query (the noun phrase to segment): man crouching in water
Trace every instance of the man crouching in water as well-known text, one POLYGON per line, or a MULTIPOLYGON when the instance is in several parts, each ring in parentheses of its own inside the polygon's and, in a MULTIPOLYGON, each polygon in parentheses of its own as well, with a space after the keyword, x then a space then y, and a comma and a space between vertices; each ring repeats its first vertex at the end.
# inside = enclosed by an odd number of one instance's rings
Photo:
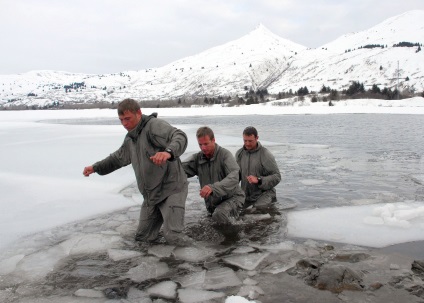
POLYGON ((215 143, 215 139, 213 131, 208 127, 202 127, 197 130, 196 136, 201 151, 193 155, 183 162, 183 167, 188 177, 198 176, 201 188, 200 195, 205 201, 207 210, 215 222, 221 225, 233 224, 238 219, 240 211, 242 210, 244 202, 244 193, 239 185, 239 167, 234 157, 231 152, 215 143))
POLYGON ((126 99, 118 104, 118 115, 121 123, 128 132, 121 147, 109 156, 93 165, 85 167, 83 173, 86 177, 95 172, 101 175, 105 175, 125 166, 132 164, 136 177, 138 188, 144 199, 141 208, 139 223, 135 237, 136 241, 153 241, 157 239, 160 230, 163 225, 163 236, 169 244, 183 246, 191 244, 191 239, 183 233, 184 226, 185 204, 188 192, 188 185, 187 178, 179 158, 187 147, 187 137, 184 132, 172 126, 165 121, 157 118, 153 115, 147 116, 142 114, 139 104, 134 99, 126 99))

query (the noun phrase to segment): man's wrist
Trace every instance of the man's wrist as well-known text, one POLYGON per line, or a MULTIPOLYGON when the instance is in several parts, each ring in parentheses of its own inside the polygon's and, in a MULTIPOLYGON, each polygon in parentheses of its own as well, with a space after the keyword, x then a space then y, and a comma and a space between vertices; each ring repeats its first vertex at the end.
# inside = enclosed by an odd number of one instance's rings
POLYGON ((171 158, 168 160, 171 161, 175 159, 175 156, 173 152, 170 148, 166 148, 164 151, 170 154, 171 158))
POLYGON ((261 185, 262 183, 262 177, 257 177, 258 183, 258 185, 261 185))

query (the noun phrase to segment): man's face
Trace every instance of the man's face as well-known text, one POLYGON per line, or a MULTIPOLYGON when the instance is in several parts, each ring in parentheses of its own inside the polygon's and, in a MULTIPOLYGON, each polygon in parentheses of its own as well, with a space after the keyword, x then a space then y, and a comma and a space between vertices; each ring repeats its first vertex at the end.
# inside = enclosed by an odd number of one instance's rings
POLYGON ((259 137, 254 135, 247 136, 249 135, 243 135, 244 145, 245 149, 248 150, 252 150, 256 149, 259 137))
POLYGON ((135 128, 138 124, 141 118, 141 110, 139 110, 135 113, 134 113, 130 111, 125 111, 123 115, 119 115, 119 118, 124 128, 128 131, 130 131, 135 128))
POLYGON ((214 154, 215 146, 215 138, 211 140, 208 135, 203 137, 201 137, 197 138, 199 146, 204 155, 208 158, 212 158, 214 154))

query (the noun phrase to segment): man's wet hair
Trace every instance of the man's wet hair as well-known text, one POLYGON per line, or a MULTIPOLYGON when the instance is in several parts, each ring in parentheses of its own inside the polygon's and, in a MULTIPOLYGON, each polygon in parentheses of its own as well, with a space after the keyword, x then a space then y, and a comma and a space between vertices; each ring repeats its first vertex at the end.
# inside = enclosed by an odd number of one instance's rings
POLYGON ((245 128, 243 132, 243 135, 249 136, 254 135, 256 139, 257 136, 258 138, 258 133, 255 127, 251 126, 249 126, 245 128))
POLYGON ((196 137, 199 138, 207 136, 209 136, 209 137, 211 140, 214 139, 214 133, 212 129, 206 126, 199 128, 196 133, 196 137))
POLYGON ((124 111, 129 111, 133 113, 136 113, 139 109, 140 111, 140 106, 138 102, 133 99, 128 98, 126 99, 125 99, 119 103, 117 109, 118 111, 118 115, 122 115, 126 112, 124 111))

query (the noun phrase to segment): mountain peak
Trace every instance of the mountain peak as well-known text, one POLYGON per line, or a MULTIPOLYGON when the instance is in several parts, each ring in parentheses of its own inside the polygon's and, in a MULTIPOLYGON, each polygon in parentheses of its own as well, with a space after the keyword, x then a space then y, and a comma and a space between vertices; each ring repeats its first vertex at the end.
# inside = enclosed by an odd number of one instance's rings
POLYGON ((327 48, 334 51, 342 52, 348 49, 353 49, 364 46, 368 44, 376 44, 392 46, 394 44, 405 41, 414 43, 421 42, 424 35, 424 29, 422 25, 422 21, 424 18, 424 10, 412 10, 390 18, 366 30, 344 35, 333 41, 322 46, 322 48, 327 48))

